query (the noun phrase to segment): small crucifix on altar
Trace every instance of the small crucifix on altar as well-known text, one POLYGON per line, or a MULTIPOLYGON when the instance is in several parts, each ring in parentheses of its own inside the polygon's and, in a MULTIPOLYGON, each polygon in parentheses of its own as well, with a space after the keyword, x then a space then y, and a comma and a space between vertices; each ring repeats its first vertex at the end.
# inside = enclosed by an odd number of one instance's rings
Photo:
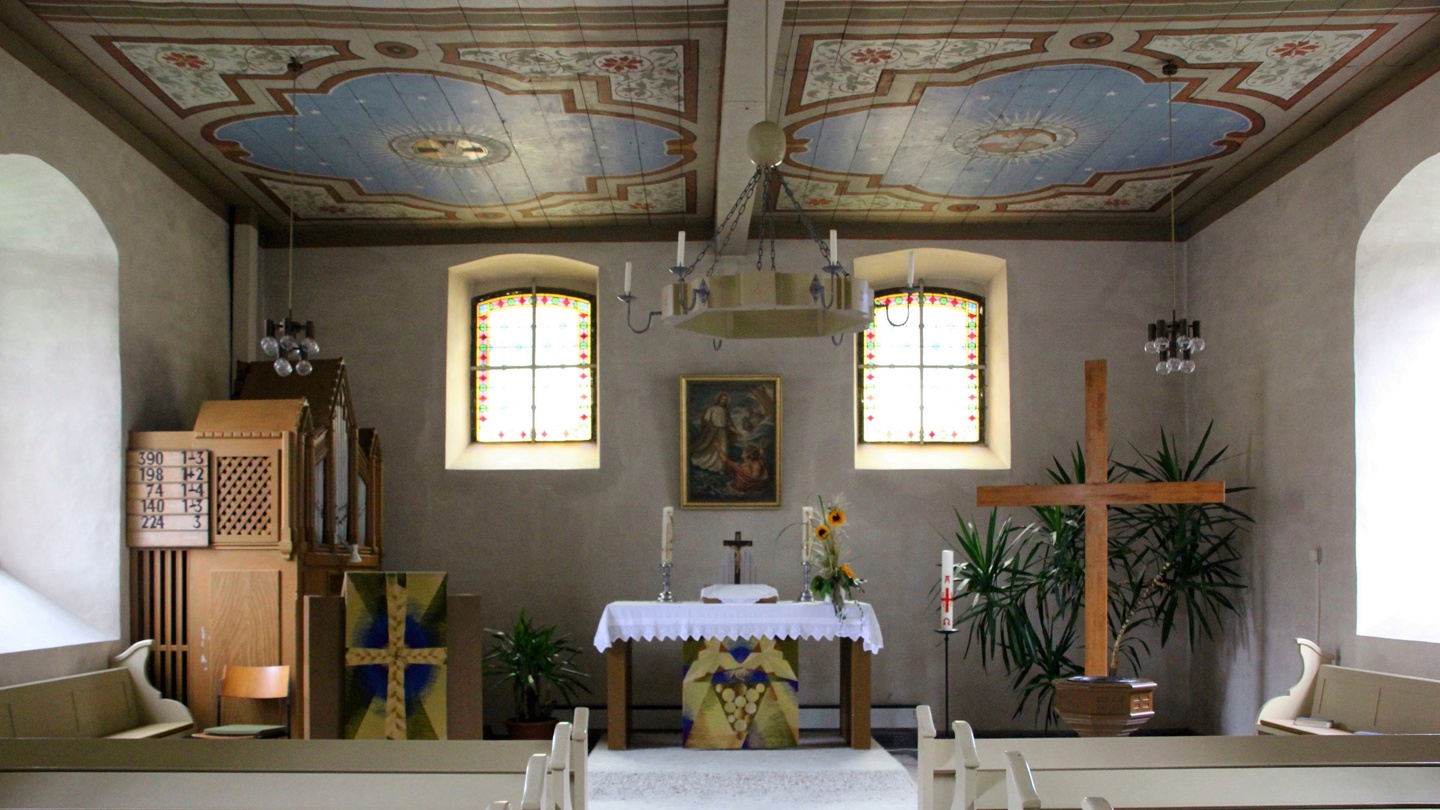
POLYGON ((723 541, 723 545, 732 548, 734 556, 733 571, 733 584, 741 584, 743 567, 742 562, 743 560, 744 548, 753 545, 753 541, 743 540, 741 531, 737 531, 733 540, 729 540, 723 541))
POLYGON ((1113 505, 1223 503, 1225 499, 1224 481, 1108 483, 1107 365, 1105 360, 1090 360, 1085 362, 1085 480, 1084 484, 1015 486, 982 486, 977 488, 978 507, 1060 505, 1085 507, 1084 670, 1088 687, 1057 685, 1055 708, 1082 736, 1117 736, 1127 734, 1153 716, 1153 681, 1111 681, 1113 656, 1109 655, 1109 600, 1108 507, 1113 505), (1103 717, 1105 707, 1115 707, 1117 702, 1100 693, 1120 690, 1132 693, 1119 707, 1129 710, 1112 717, 1103 717))

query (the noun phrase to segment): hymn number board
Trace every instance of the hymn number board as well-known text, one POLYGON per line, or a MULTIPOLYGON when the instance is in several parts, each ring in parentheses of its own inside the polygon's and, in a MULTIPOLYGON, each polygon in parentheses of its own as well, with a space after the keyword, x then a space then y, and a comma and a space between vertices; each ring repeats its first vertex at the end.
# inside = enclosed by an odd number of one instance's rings
POLYGON ((128 451, 126 464, 128 545, 132 547, 204 547, 210 544, 210 512, 211 478, 210 451, 193 449, 177 450, 143 449, 128 451))

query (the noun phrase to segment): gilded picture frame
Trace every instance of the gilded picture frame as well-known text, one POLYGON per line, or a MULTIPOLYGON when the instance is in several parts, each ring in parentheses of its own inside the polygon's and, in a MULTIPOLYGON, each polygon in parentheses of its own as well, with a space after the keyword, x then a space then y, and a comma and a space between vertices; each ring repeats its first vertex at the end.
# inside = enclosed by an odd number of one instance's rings
POLYGON ((707 375, 680 377, 681 455, 681 505, 685 508, 763 508, 780 506, 782 400, 781 377, 760 375, 707 375))

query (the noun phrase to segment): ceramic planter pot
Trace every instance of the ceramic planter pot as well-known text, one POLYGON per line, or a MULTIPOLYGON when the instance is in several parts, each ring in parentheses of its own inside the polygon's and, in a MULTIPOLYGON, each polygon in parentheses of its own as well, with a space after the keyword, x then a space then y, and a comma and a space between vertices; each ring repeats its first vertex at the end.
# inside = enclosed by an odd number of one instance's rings
POLYGON ((554 718, 549 719, 526 721, 511 719, 505 721, 511 739, 518 740, 547 740, 551 739, 559 720, 554 718))

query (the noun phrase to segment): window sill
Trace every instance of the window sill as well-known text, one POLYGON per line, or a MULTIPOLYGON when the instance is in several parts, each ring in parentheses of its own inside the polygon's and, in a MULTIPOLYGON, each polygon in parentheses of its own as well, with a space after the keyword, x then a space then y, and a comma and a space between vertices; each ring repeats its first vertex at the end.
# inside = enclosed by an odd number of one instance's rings
POLYGON ((549 470, 597 469, 601 466, 598 441, 573 444, 489 444, 467 443, 448 455, 445 467, 449 470, 549 470))
POLYGON ((1011 465, 1008 445, 1002 453, 1000 448, 983 445, 967 445, 963 446, 856 444, 854 460, 856 469, 899 470, 974 469, 978 470, 1009 469, 1011 465))

